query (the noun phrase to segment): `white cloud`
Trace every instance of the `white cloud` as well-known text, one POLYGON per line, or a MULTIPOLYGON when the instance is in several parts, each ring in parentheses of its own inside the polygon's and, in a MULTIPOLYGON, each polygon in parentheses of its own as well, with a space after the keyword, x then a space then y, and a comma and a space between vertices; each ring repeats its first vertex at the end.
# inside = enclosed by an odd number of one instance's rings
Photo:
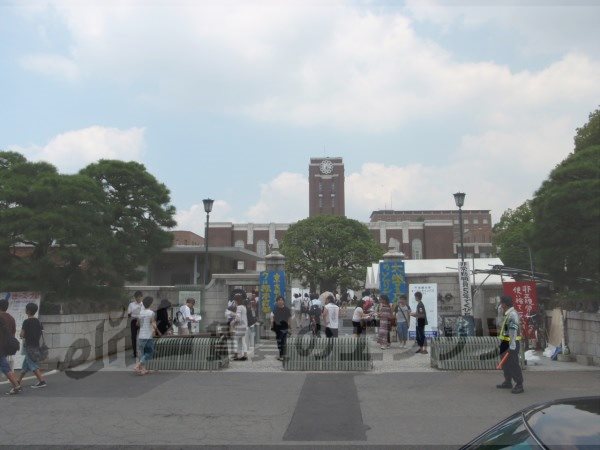
MULTIPOLYGON (((175 217, 177 224, 177 229, 182 230, 191 231, 201 236, 205 236, 206 213, 203 204, 195 204, 185 210, 178 210, 175 217)), ((230 215, 232 208, 225 200, 215 200, 212 211, 210 215, 210 222, 237 222, 230 215)))
POLYGON ((245 213, 245 220, 252 222, 293 222, 307 217, 308 213, 308 182, 306 176, 296 173, 283 172, 266 184, 261 184, 260 198, 258 202, 250 207, 245 213))
POLYGON ((39 72, 45 75, 52 76, 70 81, 75 81, 80 77, 79 68, 75 61, 64 56, 52 54, 36 54, 23 56, 20 60, 21 65, 28 70, 39 72))
MULTIPOLYGON (((536 71, 511 71, 508 67, 492 62, 460 62, 441 45, 418 36, 411 19, 433 20, 439 23, 495 24, 510 30, 517 6, 496 8, 446 7, 435 2, 409 2, 406 15, 393 8, 381 13, 340 1, 325 4, 296 2, 210 3, 178 2, 175 8, 169 3, 156 2, 152 4, 131 0, 108 5, 95 1, 82 8, 70 1, 51 2, 70 33, 69 58, 50 57, 51 64, 29 64, 34 68, 73 77, 78 74, 85 79, 100 79, 133 86, 149 86, 143 93, 136 89, 137 99, 157 108, 168 108, 179 111, 209 108, 214 113, 240 115, 259 121, 307 126, 326 126, 344 130, 375 132, 395 130, 414 120, 442 119, 464 114, 466 123, 486 122, 499 114, 512 114, 516 110, 536 115, 540 108, 570 106, 582 107, 582 99, 600 97, 600 66, 595 53, 587 52, 576 46, 566 49, 553 65, 536 71), (501 20, 487 10, 500 11, 501 20)), ((548 7, 527 8, 545 15, 548 7)), ((521 28, 543 27, 535 22, 521 28)))
POLYGON ((141 160, 144 147, 144 128, 135 127, 125 130, 97 126, 93 126, 84 129, 65 132, 54 137, 45 146, 10 146, 13 150, 23 153, 28 159, 46 161, 55 165, 62 171, 71 173, 79 170, 88 164, 101 159, 141 160))

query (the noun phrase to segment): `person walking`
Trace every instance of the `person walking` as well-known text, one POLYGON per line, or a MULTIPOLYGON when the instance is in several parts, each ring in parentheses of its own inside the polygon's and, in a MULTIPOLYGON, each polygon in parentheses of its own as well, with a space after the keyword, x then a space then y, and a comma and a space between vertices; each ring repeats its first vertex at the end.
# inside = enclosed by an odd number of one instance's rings
POLYGON ((137 337, 139 326, 138 320, 140 312, 143 307, 142 302, 143 297, 143 293, 139 290, 134 293, 134 299, 130 303, 128 307, 128 316, 130 319, 130 324, 131 340, 133 352, 133 357, 137 359, 137 337))
POLYGON ((293 318, 295 329, 295 334, 299 334, 301 328, 302 316, 301 308, 302 304, 302 300, 299 293, 294 293, 292 301, 292 310, 293 318))
POLYGON ((521 335, 521 325, 519 315, 513 306, 513 298, 504 294, 500 299, 500 306, 504 312, 504 319, 500 329, 499 337, 500 339, 500 355, 502 359, 508 351, 507 359, 502 366, 505 381, 496 387, 502 389, 511 389, 512 394, 519 394, 524 392, 522 371, 519 362, 519 358, 521 335), (513 379, 515 383, 514 388, 512 384, 513 379))
POLYGON ((249 292, 248 296, 248 300, 249 298, 247 309, 248 331, 247 335, 248 343, 249 348, 254 348, 256 339, 256 333, 258 318, 258 304, 253 294, 249 292))
POLYGON ((408 336, 408 332, 410 317, 410 308, 407 304, 407 296, 403 294, 399 297, 399 301, 395 311, 396 315, 396 330, 397 338, 401 348, 406 348, 406 345, 408 336))
POLYGON ((390 347, 389 338, 392 315, 392 312, 389 303, 389 298, 385 293, 380 295, 379 303, 380 303, 378 315, 379 319, 379 324, 378 337, 377 341, 381 349, 386 349, 390 347))
POLYGON ((0 302, 0 371, 4 374, 13 387, 5 394, 10 395, 14 395, 20 393, 22 389, 20 384, 8 360, 8 356, 10 356, 17 351, 17 343, 15 341, 13 351, 8 349, 10 340, 14 341, 16 330, 16 326, 15 319, 7 312, 9 304, 8 299, 2 299, 0 302))
POLYGON ((321 318, 323 310, 323 306, 318 294, 316 293, 312 293, 310 302, 309 311, 309 315, 311 327, 314 336, 320 337, 321 325, 321 318))
POLYGON ((247 360, 247 344, 245 339, 248 325, 247 310, 244 304, 244 298, 240 293, 234 295, 234 300, 236 304, 234 323, 234 334, 236 342, 236 355, 233 360, 239 361, 243 361, 247 360))
POLYGON ((325 334, 327 338, 337 338, 339 331, 339 312, 340 308, 336 303, 335 297, 331 294, 326 297, 326 304, 323 311, 323 321, 325 324, 325 334))
POLYGON ((18 380, 19 387, 23 379, 27 372, 33 372, 39 382, 31 386, 31 388, 45 388, 47 384, 37 363, 40 361, 32 355, 39 353, 40 341, 42 337, 43 327, 39 319, 35 318, 38 308, 37 303, 28 303, 24 309, 28 317, 23 323, 20 335, 23 340, 23 349, 25 357, 18 380))
POLYGON ((154 343, 153 336, 156 335, 161 336, 157 326, 155 317, 155 313, 149 308, 153 302, 153 297, 148 296, 143 299, 143 302, 144 309, 140 312, 139 319, 140 326, 138 336, 138 342, 140 358, 134 369, 135 372, 140 375, 145 375, 150 372, 146 369, 145 365, 148 360, 152 359, 154 352, 154 343))
POLYGON ((414 294, 417 303, 416 312, 411 313, 411 316, 415 317, 417 322, 416 325, 416 341, 419 348, 416 352, 417 353, 427 354, 426 345, 425 327, 428 323, 426 309, 422 301, 422 293, 418 291, 414 294))
POLYGON ((284 296, 278 296, 276 299, 276 305, 273 311, 272 318, 272 329, 276 334, 277 344, 279 352, 278 360, 283 361, 285 354, 285 349, 289 327, 289 324, 291 316, 291 311, 285 304, 284 296))

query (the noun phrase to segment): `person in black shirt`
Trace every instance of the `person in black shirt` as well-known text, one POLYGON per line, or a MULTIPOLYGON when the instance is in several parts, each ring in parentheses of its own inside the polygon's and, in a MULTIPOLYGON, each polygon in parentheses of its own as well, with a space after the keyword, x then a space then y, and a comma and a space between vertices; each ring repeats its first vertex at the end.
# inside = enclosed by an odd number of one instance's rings
POLYGON ((162 299, 157 309, 156 314, 156 318, 157 328, 161 336, 166 334, 171 330, 172 326, 169 316, 168 309, 172 306, 168 299, 162 299))
POLYGON ((285 354, 285 349, 289 327, 289 324, 291 316, 291 312, 289 308, 285 306, 285 301, 283 296, 278 296, 276 300, 276 305, 273 311, 272 325, 272 329, 276 334, 277 344, 279 352, 278 360, 283 361, 285 354))
POLYGON ((40 339, 42 335, 43 327, 40 321, 34 317, 38 310, 37 304, 33 303, 27 303, 25 310, 28 317, 23 323, 20 335, 24 340, 25 357, 19 377, 18 384, 20 385, 26 373, 32 371, 38 380, 38 383, 31 386, 31 388, 41 388, 46 387, 46 382, 37 363, 38 361, 33 361, 30 355, 33 349, 39 349, 40 345, 40 339))
POLYGON ((428 324, 426 310, 424 305, 422 302, 422 293, 417 291, 414 295, 417 303, 416 311, 410 314, 417 319, 416 328, 416 341, 420 348, 415 352, 420 353, 427 354, 426 346, 425 327, 428 324))

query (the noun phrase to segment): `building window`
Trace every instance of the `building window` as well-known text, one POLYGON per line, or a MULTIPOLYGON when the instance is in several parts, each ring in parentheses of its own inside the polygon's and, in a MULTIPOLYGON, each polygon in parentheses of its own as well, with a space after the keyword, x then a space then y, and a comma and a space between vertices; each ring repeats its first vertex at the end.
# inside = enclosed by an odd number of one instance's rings
POLYGON ((456 226, 457 225, 459 224, 459 221, 455 219, 453 222, 456 226))
POLYGON ((322 208, 323 206, 323 199, 321 195, 319 198, 319 208, 322 208))
POLYGON ((488 224, 488 219, 484 218, 483 220, 483 224, 488 224))
POLYGON ((245 262, 242 260, 238 260, 237 263, 237 270, 244 270, 245 268, 245 262))
POLYGON ((390 238, 389 241, 388 248, 392 248, 396 251, 400 251, 400 244, 399 240, 394 238, 390 238))
POLYGON ((476 218, 474 219, 473 220, 473 224, 478 224, 479 222, 480 221, 476 218))
POLYGON ((266 256, 266 252, 267 246, 266 241, 262 240, 259 240, 256 245, 256 252, 260 258, 266 256))
POLYGON ((468 225, 469 224, 469 220, 467 219, 463 219, 463 223, 464 225, 468 225))
POLYGON ((234 247, 243 249, 245 248, 245 244, 243 240, 236 240, 234 246, 234 247))
POLYGON ((416 259, 415 260, 424 258, 423 257, 422 252, 422 241, 419 239, 413 239, 411 246, 412 248, 412 259, 416 259))
POLYGON ((331 207, 334 208, 335 206, 335 194, 331 194, 331 207))

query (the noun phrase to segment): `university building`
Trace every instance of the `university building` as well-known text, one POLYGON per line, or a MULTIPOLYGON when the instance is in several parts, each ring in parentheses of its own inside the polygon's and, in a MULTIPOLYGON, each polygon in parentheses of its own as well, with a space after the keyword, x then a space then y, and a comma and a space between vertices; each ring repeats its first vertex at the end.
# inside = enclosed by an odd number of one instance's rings
MULTIPOLYGON (((372 212, 369 222, 365 223, 375 239, 385 251, 393 248, 404 253, 407 259, 451 259, 460 257, 460 229, 457 210, 378 210, 372 212)), ((282 241, 291 223, 244 223, 217 222, 209 224, 208 237, 210 262, 209 273, 224 273, 261 271, 265 269, 265 257, 274 243, 282 241)), ((203 238, 189 231, 174 231, 174 245, 168 249, 148 267, 148 276, 144 283, 155 285, 202 284, 204 259, 206 255, 203 238)), ((308 170, 309 180, 309 217, 321 215, 345 215, 345 177, 344 164, 341 157, 310 158, 308 170)), ((492 235, 490 210, 463 210, 465 258, 486 258, 492 256, 492 235)))

